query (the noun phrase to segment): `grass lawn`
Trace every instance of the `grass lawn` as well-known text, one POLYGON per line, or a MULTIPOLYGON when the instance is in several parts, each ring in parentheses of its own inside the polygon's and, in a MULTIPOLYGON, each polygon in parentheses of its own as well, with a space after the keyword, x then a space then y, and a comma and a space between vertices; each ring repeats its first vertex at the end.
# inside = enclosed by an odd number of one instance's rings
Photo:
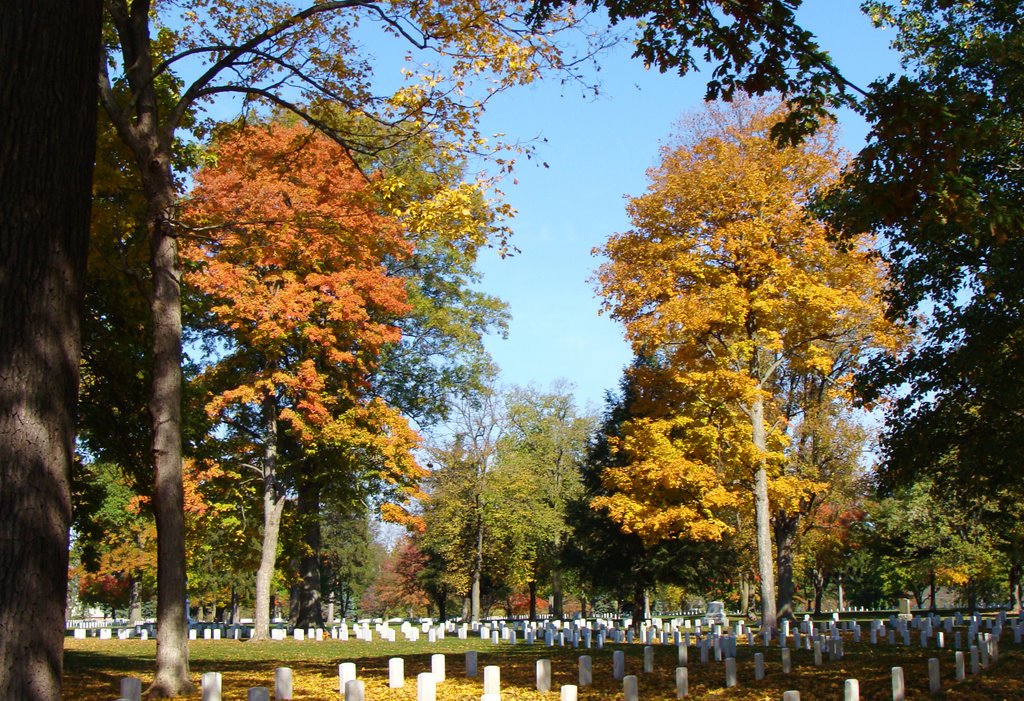
MULTIPOLYGON (((639 699, 675 700, 676 647, 655 645, 655 672, 643 674, 643 645, 606 645, 604 649, 547 648, 541 644, 495 645, 475 639, 461 640, 451 637, 438 642, 292 641, 253 643, 228 640, 190 642, 190 668, 198 690, 201 674, 214 670, 223 674, 223 700, 245 700, 249 686, 268 686, 273 699, 274 667, 285 666, 294 670, 294 698, 298 700, 338 699, 338 662, 356 662, 359 678, 366 682, 366 701, 416 701, 416 674, 430 671, 430 654, 446 653, 446 680, 437 686, 437 701, 478 701, 482 693, 482 672, 485 665, 499 665, 503 701, 557 701, 559 686, 578 683, 578 656, 589 653, 593 659, 593 686, 579 688, 578 701, 620 701, 623 683, 612 678, 612 650, 626 651, 626 673, 639 676, 639 699), (535 692, 535 660, 552 659, 552 693, 535 692), (402 689, 388 689, 388 661, 390 657, 404 657, 406 683, 402 689), (465 678, 465 650, 478 650, 479 675, 473 679, 465 678)), ((739 646, 737 660, 739 686, 724 689, 724 663, 712 661, 702 666, 696 647, 689 650, 689 698, 737 701, 779 701, 786 690, 799 689, 802 701, 842 700, 844 679, 855 678, 860 681, 861 699, 869 701, 891 700, 891 667, 903 666, 908 700, 928 699, 927 658, 940 658, 943 691, 935 698, 979 701, 1024 700, 1024 651, 1004 632, 999 661, 972 678, 968 657, 966 681, 955 682, 954 651, 846 642, 846 658, 814 667, 812 652, 794 650, 792 674, 783 675, 779 648, 739 646), (765 679, 754 681, 753 653, 765 652, 765 679)), ((144 691, 154 674, 155 642, 134 640, 67 639, 65 644, 64 698, 79 701, 112 701, 118 697, 120 677, 141 677, 144 691)), ((191 698, 202 698, 198 691, 191 698)))

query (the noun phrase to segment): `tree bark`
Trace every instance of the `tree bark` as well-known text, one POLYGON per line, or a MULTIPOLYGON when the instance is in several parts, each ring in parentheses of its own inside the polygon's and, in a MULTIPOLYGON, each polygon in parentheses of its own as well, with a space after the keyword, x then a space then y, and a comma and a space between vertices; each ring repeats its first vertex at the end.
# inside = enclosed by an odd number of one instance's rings
POLYGON ((645 587, 641 584, 635 583, 633 588, 632 617, 632 623, 631 628, 637 633, 639 633, 642 620, 644 618, 645 598, 645 587))
POLYGON ((130 624, 134 624, 142 621, 141 598, 141 586, 137 576, 131 574, 130 579, 128 618, 130 624))
POLYGON ((1017 562, 1012 562, 1008 574, 1010 594, 1011 596, 1011 611, 1020 615, 1022 609, 1021 565, 1017 562))
POLYGON ((819 570, 812 570, 812 577, 815 591, 814 606, 814 615, 820 615, 821 611, 822 601, 826 584, 826 579, 819 570))
POLYGON ((562 572, 556 567, 552 572, 552 613, 555 618, 560 619, 564 618, 564 599, 562 581, 562 572))
POLYGON ((774 521, 774 527, 778 581, 777 596, 777 616, 780 621, 783 617, 793 619, 793 596, 794 592, 793 569, 794 547, 801 515, 788 515, 781 511, 777 511, 774 521))
MULTIPOLYGON (((772 630, 776 624, 775 593, 775 578, 772 559, 771 531, 766 467, 763 460, 756 470, 753 490, 755 513, 757 555, 760 580, 762 611, 762 626, 772 630)), ((763 399, 759 398, 753 402, 750 411, 753 443, 756 448, 763 453, 767 451, 767 436, 765 431, 763 399)))
POLYGON ((80 328, 87 253, 96 126, 96 67, 100 49, 101 3, 97 0, 68 3, 45 0, 7 0, 0 4, 0 413, 0 699, 60 700, 67 591, 68 536, 71 519, 70 479, 73 460, 81 346, 80 328))
POLYGON ((529 621, 536 621, 536 602, 537 584, 535 579, 531 579, 528 584, 529 606, 529 621))
POLYGON ((745 570, 740 576, 740 612, 742 616, 746 617, 750 610, 750 600, 751 590, 750 581, 745 570))
POLYGON ((480 604, 482 571, 483 561, 483 544, 484 532, 482 506, 479 494, 476 499, 477 513, 477 538, 472 577, 471 594, 471 621, 476 622, 480 621, 480 604))
POLYGON ((260 641, 269 639, 271 588, 276 565, 278 540, 285 499, 277 480, 277 409, 275 397, 267 395, 262 406, 264 429, 263 493, 263 507, 264 523, 261 547, 261 558, 255 582, 255 597, 254 630, 251 640, 260 641))
POLYGON ((322 604, 320 560, 321 548, 320 511, 320 482, 316 475, 310 474, 299 482, 297 498, 297 514, 303 524, 303 533, 304 551, 299 561, 299 572, 301 579, 298 585, 298 607, 296 625, 305 628, 322 628, 324 624, 322 604))
POLYGON ((149 158, 140 166, 149 171, 143 177, 149 201, 149 222, 153 292, 151 307, 153 322, 153 370, 150 406, 155 481, 153 503, 157 532, 157 578, 158 586, 156 675, 147 693, 151 697, 173 697, 190 693, 194 688, 189 675, 187 622, 185 604, 187 593, 184 533, 184 494, 182 468, 181 404, 182 400, 182 333, 180 279, 177 257, 177 244, 171 217, 175 196, 168 151, 154 147, 149 158))

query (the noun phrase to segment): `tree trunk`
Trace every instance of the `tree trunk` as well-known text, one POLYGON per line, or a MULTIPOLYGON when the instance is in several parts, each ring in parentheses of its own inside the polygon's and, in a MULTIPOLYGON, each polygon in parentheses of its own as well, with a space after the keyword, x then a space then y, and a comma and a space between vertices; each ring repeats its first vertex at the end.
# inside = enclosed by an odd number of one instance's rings
POLYGON ((134 624, 142 620, 141 601, 140 584, 136 576, 131 575, 129 579, 129 595, 128 620, 130 624, 134 624))
POLYGON ((60 700, 67 592, 68 536, 71 519, 70 481, 73 458, 81 347, 80 327, 87 253, 96 126, 96 60, 99 54, 102 4, 97 0, 68 3, 45 0, 7 0, 0 4, 0 263, 0 699, 60 700))
MULTIPOLYGON (((753 493, 754 500, 758 570, 760 578, 762 613, 762 627, 772 629, 776 625, 775 594, 775 580, 772 559, 771 530, 766 466, 762 457, 756 470, 753 493)), ((752 443, 762 455, 767 451, 767 436, 764 423, 764 410, 763 399, 759 397, 752 402, 749 413, 752 429, 752 443)))
POLYGON ((483 518, 481 501, 479 495, 476 497, 477 515, 477 540, 472 577, 471 596, 471 620, 477 623, 480 619, 480 603, 483 554, 483 539, 484 533, 483 518))
POLYGON ((815 594, 814 603, 814 615, 821 615, 822 600, 826 583, 826 579, 819 570, 812 570, 812 576, 815 594))
POLYGON ((442 624, 447 620, 447 591, 440 591, 436 597, 439 614, 439 619, 442 624))
POLYGON ((299 561, 299 572, 301 579, 297 587, 297 611, 296 626, 304 628, 322 628, 324 624, 322 605, 320 561, 321 563, 320 496, 321 488, 318 478, 314 475, 309 475, 298 483, 297 514, 303 525, 303 537, 304 551, 299 561))
POLYGON ((556 619, 560 619, 564 618, 564 600, 561 571, 556 567, 552 572, 552 614, 556 619))
POLYGON ((535 579, 531 579, 528 584, 529 606, 529 621, 536 621, 536 600, 537 584, 535 579))
POLYGON ((333 625, 335 618, 335 601, 336 597, 335 593, 332 591, 328 593, 327 600, 328 602, 326 622, 328 626, 333 625))
POLYGON ((156 194, 151 215, 151 260, 154 288, 151 308, 153 319, 153 384, 150 402, 155 480, 153 504, 157 530, 157 578, 158 586, 156 675, 148 693, 151 697, 172 697, 189 693, 194 689, 189 675, 187 627, 185 601, 187 591, 184 534, 184 494, 182 476, 181 405, 182 393, 181 356, 181 313, 176 241, 167 215, 174 199, 173 184, 167 183, 166 192, 156 194))
POLYGON ((843 574, 841 571, 836 574, 837 586, 838 609, 841 613, 845 608, 845 594, 843 580, 843 574))
POLYGON ((794 547, 800 519, 800 515, 788 515, 781 511, 777 511, 774 521, 774 529, 778 578, 777 601, 777 616, 779 620, 783 618, 793 619, 793 595, 794 591, 793 568, 794 547))
POLYGON ((1008 572, 1009 585, 1011 600, 1011 611, 1020 615, 1022 608, 1021 565, 1017 562, 1012 562, 1008 572))
POLYGON ((644 616, 645 598, 645 587, 639 583, 635 583, 633 588, 632 615, 632 628, 635 632, 639 633, 641 623, 644 616))
POLYGON ((934 613, 937 609, 936 599, 937 591, 937 579, 935 570, 933 568, 929 574, 929 610, 934 613))
POLYGON ((744 570, 740 576, 740 612, 742 616, 746 617, 750 610, 750 603, 751 587, 749 578, 744 570))
POLYGON ((269 396, 264 399, 262 408, 264 425, 263 506, 264 524, 261 548, 261 558, 255 582, 255 598, 254 629, 251 641, 269 640, 271 587, 276 564, 278 539, 285 500, 283 492, 279 488, 277 480, 277 410, 275 397, 269 396))

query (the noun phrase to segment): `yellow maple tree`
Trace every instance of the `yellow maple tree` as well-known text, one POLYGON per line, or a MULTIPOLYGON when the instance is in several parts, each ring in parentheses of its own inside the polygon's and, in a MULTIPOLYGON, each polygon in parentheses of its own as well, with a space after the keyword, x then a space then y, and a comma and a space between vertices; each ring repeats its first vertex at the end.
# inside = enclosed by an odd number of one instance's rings
POLYGON ((742 496, 753 494, 764 623, 775 625, 775 592, 771 542, 769 489, 790 507, 822 486, 816 479, 783 469, 787 463, 791 413, 788 390, 794 377, 827 377, 829 401, 847 397, 856 363, 868 354, 898 347, 902 335, 884 320, 878 296, 884 271, 872 253, 873 241, 865 235, 845 249, 834 244, 825 225, 810 214, 807 207, 814 192, 836 179, 842 160, 830 128, 800 147, 778 148, 770 137, 770 128, 785 116, 783 110, 763 101, 742 101, 714 106, 685 123, 677 138, 663 148, 661 164, 649 171, 649 190, 626 205, 634 228, 611 237, 599 253, 606 257, 595 278, 606 311, 622 324, 640 362, 632 371, 641 395, 633 414, 654 418, 633 420, 618 448, 627 459, 625 467, 606 472, 605 483, 615 494, 598 502, 624 527, 652 540, 668 537, 718 538, 729 528, 716 511, 739 504, 742 496))

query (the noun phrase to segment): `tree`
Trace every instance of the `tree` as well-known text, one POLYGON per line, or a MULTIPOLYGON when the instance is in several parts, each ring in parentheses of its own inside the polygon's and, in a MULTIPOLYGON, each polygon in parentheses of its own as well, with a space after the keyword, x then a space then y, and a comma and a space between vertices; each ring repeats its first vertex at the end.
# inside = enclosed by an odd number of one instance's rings
POLYGON ((894 45, 903 55, 905 74, 875 81, 863 106, 871 127, 867 145, 856 157, 849 172, 823 202, 823 211, 842 233, 873 229, 885 233, 891 278, 887 298, 891 317, 919 326, 920 342, 896 362, 874 364, 866 382, 875 394, 889 395, 881 470, 890 488, 938 471, 982 493, 1019 488, 1015 470, 1022 456, 1019 411, 1024 396, 1015 378, 1024 336, 1024 279, 1020 274, 1024 212, 1020 142, 1024 129, 1021 33, 1021 3, 998 0, 941 3, 924 0, 894 6, 878 1, 866 5, 877 24, 897 30, 894 45))
MULTIPOLYGON (((542 393, 530 388, 512 389, 507 400, 508 429, 499 445, 498 461, 509 469, 523 471, 531 476, 533 497, 529 502, 540 502, 529 509, 534 532, 528 536, 535 549, 535 575, 542 572, 550 574, 552 599, 551 613, 558 619, 563 616, 562 549, 568 529, 566 504, 581 493, 579 470, 584 459, 592 421, 578 414, 569 387, 557 382, 548 393, 542 393)), ((531 619, 535 618, 534 605, 537 581, 536 576, 529 578, 531 619)))
MULTIPOLYGON (((365 180, 338 144, 301 126, 271 123, 228 131, 217 145, 217 164, 198 173, 189 214, 190 227, 203 234, 181 249, 184 257, 196 265, 186 280, 212 300, 213 324, 228 351, 208 372, 212 386, 219 387, 206 408, 229 428, 247 434, 259 446, 264 525, 261 562, 256 581, 256 638, 269 637, 269 602, 281 521, 289 486, 299 491, 299 510, 309 516, 307 527, 318 527, 321 485, 330 477, 358 495, 375 488, 383 495, 412 487, 420 471, 408 451, 418 441, 406 422, 381 400, 368 395, 368 379, 383 346, 399 339, 390 319, 407 311, 403 281, 387 273, 385 259, 407 257, 410 247, 393 221, 379 216, 365 180)), ((312 585, 319 591, 318 568, 312 585)))
POLYGON ((118 466, 109 463, 93 462, 81 465, 76 481, 75 526, 80 598, 85 602, 103 603, 110 606, 116 603, 126 610, 129 620, 140 621, 143 586, 148 590, 155 581, 155 559, 152 544, 156 533, 144 501, 139 499, 129 480, 118 466))
MULTIPOLYGON (((596 277, 606 310, 623 323, 636 353, 652 360, 636 372, 638 385, 661 407, 656 424, 645 418, 643 440, 658 439, 661 452, 650 464, 638 461, 636 469, 613 473, 618 492, 641 503, 680 491, 681 512, 670 517, 638 518, 625 507, 612 516, 650 535, 665 536, 680 532, 714 538, 725 531, 720 519, 707 518, 694 499, 708 500, 711 507, 727 505, 727 487, 739 483, 753 495, 764 626, 774 626, 776 600, 770 526, 769 482, 779 480, 788 442, 783 378, 797 374, 830 372, 837 352, 859 360, 893 346, 898 335, 885 323, 875 294, 881 272, 870 252, 869 238, 843 251, 829 239, 827 227, 807 214, 806 205, 813 191, 835 178, 839 159, 828 130, 797 148, 777 149, 769 133, 785 114, 762 103, 734 103, 731 109, 712 106, 673 147, 664 148, 662 164, 651 172, 649 193, 629 201, 628 210, 635 229, 612 237, 602 251, 608 258, 596 277), (641 475, 657 476, 663 464, 670 469, 665 480, 629 481, 641 475)), ((790 489, 802 478, 786 476, 790 489)))
POLYGON ((317 120, 306 108, 317 101, 337 102, 378 122, 394 126, 398 141, 432 130, 451 137, 454 148, 485 152, 487 143, 473 126, 487 98, 462 100, 471 82, 489 81, 488 94, 531 81, 548 68, 567 70, 574 64, 562 60, 549 32, 572 23, 563 17, 542 31, 527 31, 519 21, 522 12, 503 3, 446 3, 428 7, 417 4, 384 6, 362 0, 329 0, 298 10, 287 3, 249 4, 245 10, 204 0, 192 0, 182 5, 155 6, 148 0, 116 0, 105 5, 109 24, 99 75, 101 104, 134 158, 147 203, 145 223, 150 245, 150 272, 152 277, 153 359, 151 410, 159 557, 157 673, 150 694, 170 697, 189 691, 184 609, 185 589, 181 473, 181 305, 177 251, 177 182, 173 166, 177 131, 188 127, 192 110, 199 104, 228 93, 240 96, 246 104, 272 104, 301 115, 353 150, 377 152, 395 142, 361 141, 359 131, 340 132, 317 120), (375 25, 409 52, 433 53, 438 60, 388 96, 376 93, 369 59, 361 55, 351 34, 360 20, 375 25), (169 104, 157 98, 162 86, 170 86, 176 97, 169 104), (187 84, 179 76, 198 65, 197 76, 187 84))
MULTIPOLYGON (((606 470, 626 465, 627 456, 611 447, 623 439, 625 426, 635 418, 637 387, 630 373, 621 380, 619 393, 607 393, 604 417, 591 442, 581 470, 582 490, 566 503, 567 521, 573 526, 563 554, 564 565, 573 571, 592 600, 608 594, 617 602, 627 602, 635 613, 642 612, 646 593, 659 584, 678 585, 706 596, 720 580, 722 573, 734 571, 738 557, 730 539, 712 543, 683 538, 666 539, 653 542, 619 523, 601 505, 612 493, 604 478, 606 470)), ((633 615, 633 625, 638 631, 643 615, 633 615)))
POLYGON ((468 614, 474 622, 480 619, 481 599, 485 567, 493 566, 506 567, 520 565, 515 547, 504 548, 502 538, 509 534, 498 508, 508 500, 501 498, 500 484, 494 483, 497 445, 504 427, 504 417, 500 397, 492 390, 488 389, 464 398, 455 408, 450 437, 428 448, 433 463, 426 488, 429 496, 424 512, 426 550, 439 554, 446 566, 445 587, 466 597, 469 604, 468 614))
POLYGON ((15 1, 0 6, 0 178, 0 528, 4 535, 0 555, 0 697, 38 701, 60 699, 68 564, 68 536, 71 519, 71 479, 79 373, 80 325, 87 251, 96 107, 94 69, 100 41, 101 3, 95 0, 73 4, 15 1))

